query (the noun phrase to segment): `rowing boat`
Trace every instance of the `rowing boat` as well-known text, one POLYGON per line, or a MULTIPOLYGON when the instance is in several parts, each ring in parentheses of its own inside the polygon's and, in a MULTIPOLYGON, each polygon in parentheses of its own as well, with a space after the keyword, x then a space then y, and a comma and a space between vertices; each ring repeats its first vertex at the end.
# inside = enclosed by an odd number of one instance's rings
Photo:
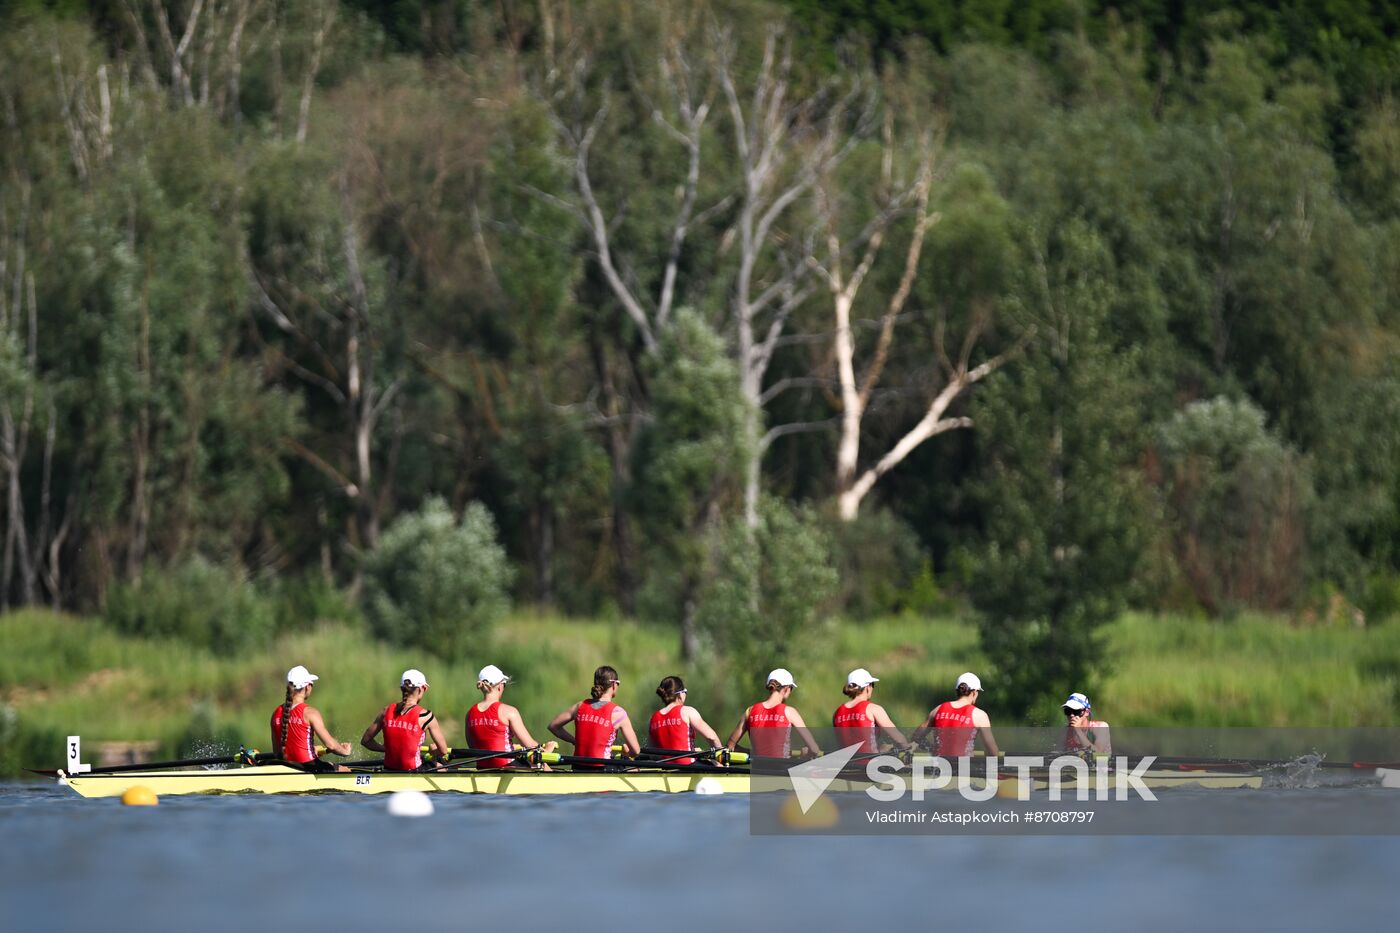
MULTIPOLYGON (((745 793, 791 789, 789 781, 773 776, 741 773, 655 770, 630 772, 536 771, 495 771, 311 773, 283 765, 263 765, 212 770, 176 770, 60 775, 60 782, 86 798, 121 796, 129 787, 144 786, 160 795, 263 793, 267 794, 347 793, 376 794, 405 790, 504 795, 545 795, 615 793, 745 793)), ((1141 780, 1149 787, 1259 788, 1264 778, 1256 774, 1165 769, 1145 772, 1141 780)), ((860 791, 872 786, 867 780, 838 779, 831 784, 830 791, 860 791)), ((1031 781, 1032 790, 1047 790, 1049 781, 1039 777, 1031 781)), ((985 787, 985 780, 973 779, 972 787, 985 787)), ((1062 785, 1073 788, 1073 780, 1065 780, 1062 785)))

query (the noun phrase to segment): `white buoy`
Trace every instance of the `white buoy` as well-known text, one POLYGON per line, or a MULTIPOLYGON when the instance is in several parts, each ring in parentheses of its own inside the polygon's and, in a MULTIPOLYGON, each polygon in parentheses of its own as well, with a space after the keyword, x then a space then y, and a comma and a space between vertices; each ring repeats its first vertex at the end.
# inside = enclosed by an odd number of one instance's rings
POLYGON ((694 793, 698 795, 721 795, 725 793, 724 787, 716 778, 708 777, 703 777, 698 780, 694 789, 694 793))
POLYGON ((415 790, 402 790, 394 792, 390 795, 387 808, 390 815, 401 817, 422 817, 431 816, 434 811, 433 803, 426 793, 415 790))
POLYGON ((1400 770, 1392 769, 1376 769, 1382 780, 1382 787, 1400 789, 1400 770))

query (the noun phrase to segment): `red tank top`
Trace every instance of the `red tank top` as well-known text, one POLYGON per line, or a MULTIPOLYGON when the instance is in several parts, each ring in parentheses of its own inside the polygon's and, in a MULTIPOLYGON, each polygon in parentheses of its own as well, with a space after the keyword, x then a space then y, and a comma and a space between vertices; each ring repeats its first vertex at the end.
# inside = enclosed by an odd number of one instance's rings
POLYGON ((849 707, 843 704, 837 708, 833 716, 833 725, 836 731, 839 744, 844 747, 861 742, 861 753, 873 753, 878 751, 875 721, 866 712, 870 701, 864 700, 849 707))
POLYGON ((938 741, 937 749, 940 756, 951 758, 971 756, 974 749, 976 729, 973 723, 973 711, 977 708, 972 703, 958 708, 950 702, 944 702, 934 712, 933 722, 938 741))
MULTIPOLYGON (((683 718, 683 705, 677 703, 670 711, 657 710, 652 714, 649 725, 649 745, 665 749, 689 749, 694 747, 694 739, 692 727, 683 718)), ((677 758, 674 763, 679 764, 694 764, 695 758, 677 758)))
MULTIPOLYGON (((616 726, 614 722, 614 711, 620 709, 616 704, 610 701, 595 708, 593 700, 584 700, 578 706, 575 713, 575 754, 581 757, 602 758, 612 758, 611 749, 616 733, 616 726)), ((576 766, 575 767, 600 767, 602 766, 576 766)))
POLYGON ((275 709, 271 721, 272 731, 282 736, 280 755, 286 761, 301 764, 316 760, 315 749, 312 740, 312 731, 305 717, 306 704, 300 703, 290 709, 290 714, 284 727, 284 706, 280 705, 275 709))
MULTIPOLYGON (((511 751, 509 728, 499 716, 499 708, 501 704, 498 700, 482 711, 478 704, 473 704, 468 710, 466 724, 468 745, 473 749, 511 751)), ((508 767, 514 759, 500 757, 479 759, 476 766, 480 769, 508 767)))
POLYGON ((425 730, 421 714, 426 711, 416 705, 407 708, 401 715, 397 713, 398 704, 392 704, 384 711, 384 766, 387 771, 414 771, 422 764, 421 747, 425 730))
POLYGON ((765 707, 762 702, 752 705, 745 716, 754 754, 761 757, 782 758, 788 757, 790 750, 791 724, 786 715, 787 705, 781 702, 770 708, 765 707))

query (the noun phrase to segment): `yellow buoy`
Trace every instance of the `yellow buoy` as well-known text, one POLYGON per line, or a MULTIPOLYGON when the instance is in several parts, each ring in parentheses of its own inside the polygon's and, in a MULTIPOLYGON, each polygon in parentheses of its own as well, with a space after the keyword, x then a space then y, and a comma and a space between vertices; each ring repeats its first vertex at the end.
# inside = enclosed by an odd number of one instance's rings
POLYGON ((806 830, 824 829, 836 826, 841 821, 837 806, 825 796, 818 797, 807 811, 803 811, 797 796, 793 795, 786 798, 780 806, 779 817, 782 823, 788 828, 806 830))
POLYGON ((158 797, 150 788, 138 785, 126 789, 121 798, 123 805, 132 806, 154 806, 158 804, 158 797))

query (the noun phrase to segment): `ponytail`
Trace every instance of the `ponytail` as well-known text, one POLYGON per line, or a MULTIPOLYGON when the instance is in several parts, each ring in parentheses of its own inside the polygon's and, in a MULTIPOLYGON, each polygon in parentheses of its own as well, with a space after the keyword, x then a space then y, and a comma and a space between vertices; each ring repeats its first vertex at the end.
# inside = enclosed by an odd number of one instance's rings
POLYGON ((401 699, 396 706, 396 715, 402 716, 407 708, 409 694, 418 688, 413 686, 407 681, 403 681, 400 686, 401 692, 401 699))
POLYGON ((777 680, 773 679, 767 682, 766 687, 770 692, 777 692, 783 689, 785 685, 780 684, 777 680))
POLYGON ((867 688, 863 686, 858 686, 852 683, 849 683, 844 686, 843 691, 844 695, 850 698, 854 698, 867 688))
POLYGON ((656 690, 657 696, 666 704, 671 704, 679 700, 686 691, 685 684, 681 677, 673 675, 664 678, 656 690))
POLYGON ((959 683, 957 686, 957 690, 956 695, 958 699, 970 695, 975 691, 965 683, 959 683))
POLYGON ((610 666, 605 665, 597 668, 594 675, 594 682, 591 692, 591 698, 596 701, 610 688, 620 682, 616 670, 610 666))

